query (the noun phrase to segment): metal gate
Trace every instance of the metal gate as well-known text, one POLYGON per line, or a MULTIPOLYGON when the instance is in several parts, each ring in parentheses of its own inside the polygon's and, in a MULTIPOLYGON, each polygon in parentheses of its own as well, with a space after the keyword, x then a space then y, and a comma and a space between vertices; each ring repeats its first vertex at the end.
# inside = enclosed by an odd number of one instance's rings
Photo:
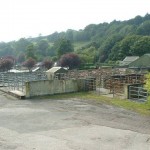
POLYGON ((43 80, 47 80, 47 77, 45 73, 41 72, 34 72, 18 73, 12 73, 8 72, 6 73, 0 73, 0 86, 4 88, 6 88, 4 89, 10 91, 12 90, 25 91, 25 82, 34 81, 43 80))
POLYGON ((143 87, 144 86, 140 84, 136 84, 134 85, 129 85, 128 88, 128 99, 139 101, 147 101, 148 93, 148 91, 143 87))

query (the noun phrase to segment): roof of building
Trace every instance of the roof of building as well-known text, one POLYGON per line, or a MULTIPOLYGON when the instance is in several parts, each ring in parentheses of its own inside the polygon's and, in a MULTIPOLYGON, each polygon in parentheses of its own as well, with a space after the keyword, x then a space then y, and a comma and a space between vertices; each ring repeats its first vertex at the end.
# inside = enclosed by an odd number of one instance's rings
POLYGON ((32 72, 36 72, 36 71, 40 70, 40 67, 37 67, 33 69, 32 72))
POLYGON ((133 62, 135 60, 139 58, 139 56, 128 56, 124 58, 126 59, 122 60, 128 62, 133 62))
POLYGON ((139 56, 127 56, 127 58, 126 56, 124 60, 120 62, 120 66, 127 66, 128 65, 139 58, 139 56))
POLYGON ((29 72, 29 70, 23 70, 12 69, 8 72, 10 72, 18 73, 29 72))
POLYGON ((145 54, 142 56, 141 57, 130 64, 129 67, 142 68, 150 68, 150 54, 145 54))
POLYGON ((59 73, 63 72, 63 73, 68 71, 64 68, 62 67, 52 67, 52 68, 46 71, 47 72, 56 73, 60 72, 59 73))

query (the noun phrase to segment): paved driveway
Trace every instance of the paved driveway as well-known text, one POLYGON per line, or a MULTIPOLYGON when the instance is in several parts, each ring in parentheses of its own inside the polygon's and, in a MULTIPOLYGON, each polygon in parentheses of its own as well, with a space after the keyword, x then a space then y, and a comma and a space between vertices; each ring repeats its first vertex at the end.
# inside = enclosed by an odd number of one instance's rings
POLYGON ((38 98, 35 100, 18 100, 1 92, 0 93, 0 150, 150 150, 150 117, 141 116, 133 112, 129 111, 119 108, 102 104, 98 104, 95 102, 83 100, 76 99, 62 100, 54 100, 50 99, 42 100, 38 100, 38 98))

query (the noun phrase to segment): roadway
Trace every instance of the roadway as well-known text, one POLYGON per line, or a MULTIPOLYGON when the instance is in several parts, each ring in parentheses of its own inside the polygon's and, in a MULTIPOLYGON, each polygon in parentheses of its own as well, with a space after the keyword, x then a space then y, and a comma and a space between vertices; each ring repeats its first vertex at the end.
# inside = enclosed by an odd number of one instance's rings
POLYGON ((0 91, 0 150, 150 150, 150 116, 143 116, 131 111, 120 108, 99 103, 90 100, 74 99, 59 99, 55 100, 51 99, 41 99, 23 100, 19 100, 0 91))

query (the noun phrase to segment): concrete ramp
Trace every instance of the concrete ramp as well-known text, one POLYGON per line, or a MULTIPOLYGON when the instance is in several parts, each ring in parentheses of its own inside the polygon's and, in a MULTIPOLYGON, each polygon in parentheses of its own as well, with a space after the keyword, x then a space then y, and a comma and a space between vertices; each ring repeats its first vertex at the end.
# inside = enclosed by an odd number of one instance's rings
POLYGON ((12 90, 14 91, 8 91, 9 95, 10 93, 11 95, 16 97, 20 99, 25 99, 25 94, 23 92, 16 90, 12 90))

